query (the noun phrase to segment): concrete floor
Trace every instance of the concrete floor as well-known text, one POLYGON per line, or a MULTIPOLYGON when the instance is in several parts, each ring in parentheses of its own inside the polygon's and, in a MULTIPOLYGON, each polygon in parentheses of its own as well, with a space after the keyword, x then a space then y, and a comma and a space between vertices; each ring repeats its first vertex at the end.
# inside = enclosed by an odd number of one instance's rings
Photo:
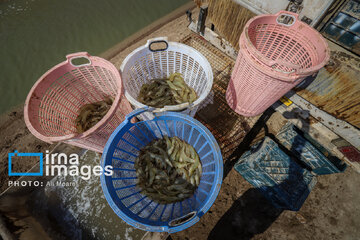
MULTIPOLYGON (((259 191, 254 188, 237 172, 232 168, 224 179, 219 195, 213 206, 200 220, 197 224, 184 231, 171 235, 172 239, 278 239, 359 239, 360 235, 360 193, 358 189, 360 182, 360 175, 349 167, 344 173, 317 176, 317 183, 299 212, 289 211, 284 211, 274 208, 262 195, 259 191)), ((270 118, 261 128, 266 125, 270 134, 276 133, 286 120, 279 113, 274 113, 270 118)), ((261 139, 265 133, 261 129, 259 134, 251 139, 261 139)), ((249 147, 243 144, 243 148, 249 147)))

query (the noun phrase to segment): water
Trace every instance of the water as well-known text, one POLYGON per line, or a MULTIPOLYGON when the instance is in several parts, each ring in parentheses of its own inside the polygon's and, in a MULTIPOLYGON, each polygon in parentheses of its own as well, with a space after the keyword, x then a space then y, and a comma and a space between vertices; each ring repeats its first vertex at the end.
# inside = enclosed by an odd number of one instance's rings
POLYGON ((59 1, 37 0, 0 0, 0 62, 1 70, 0 81, 1 85, 0 92, 0 114, 24 101, 31 87, 40 76, 53 66, 65 60, 65 55, 72 52, 87 51, 92 55, 98 55, 135 32, 189 1, 187 0, 88 0, 63 0, 59 1))
MULTIPOLYGON (((56 228, 52 227, 63 234, 68 239, 122 239, 127 240, 140 239, 145 233, 144 231, 134 228, 126 223, 116 215, 108 204, 104 196, 101 186, 99 176, 92 175, 87 181, 78 176, 58 176, 53 178, 47 185, 43 191, 39 191, 33 199, 37 199, 31 208, 36 210, 38 214, 42 212, 43 215, 50 219, 54 219, 53 224, 59 226, 56 228), (74 186, 56 186, 57 181, 66 184, 74 184, 74 186)), ((100 159, 98 155, 91 151, 87 151, 80 159, 80 167, 86 165, 92 168, 100 163, 100 159)))

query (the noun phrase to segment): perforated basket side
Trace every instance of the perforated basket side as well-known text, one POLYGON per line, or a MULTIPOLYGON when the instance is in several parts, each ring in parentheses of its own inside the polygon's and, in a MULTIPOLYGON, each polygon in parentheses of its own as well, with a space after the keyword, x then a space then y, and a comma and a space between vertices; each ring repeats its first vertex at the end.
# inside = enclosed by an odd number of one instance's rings
POLYGON ((327 42, 315 29, 300 21, 297 14, 285 11, 281 11, 273 15, 259 15, 249 20, 244 29, 239 41, 240 46, 240 50, 246 51, 260 62, 262 71, 266 71, 268 75, 272 74, 283 80, 287 80, 296 79, 296 77, 307 76, 312 74, 324 66, 330 57, 327 42), (284 16, 292 17, 293 22, 290 24, 285 24, 278 21, 284 16))
POLYGON ((293 82, 286 82, 268 75, 259 70, 256 63, 249 58, 252 58, 243 52, 239 52, 226 93, 226 98, 227 102, 232 109, 238 113, 245 116, 256 116, 264 111, 293 87, 297 85, 304 78, 300 78, 293 82))
POLYGON ((261 15, 250 19, 239 39, 240 49, 226 94, 226 98, 229 105, 233 110, 242 115, 247 116, 254 116, 263 112, 293 87, 300 83, 306 77, 314 73, 324 66, 329 58, 329 51, 326 42, 321 35, 309 26, 299 20, 297 14, 281 11, 274 15, 261 15), (285 16, 291 18, 293 22, 286 23, 280 22, 279 18, 285 16))
POLYGON ((184 113, 195 115, 198 106, 207 96, 211 89, 213 81, 213 75, 211 67, 205 57, 196 50, 184 44, 173 42, 168 42, 168 46, 167 50, 154 52, 149 49, 149 44, 152 44, 150 39, 146 45, 138 48, 126 57, 121 66, 122 79, 123 79, 125 91, 125 95, 131 104, 137 108, 145 107, 145 105, 136 100, 142 85, 148 82, 152 79, 168 77, 171 73, 177 72, 183 74, 185 82, 196 91, 198 98, 191 106, 186 106, 182 104, 171 106, 171 110, 178 111, 184 110, 184 113))
POLYGON ((174 232, 182 230, 196 223, 200 217, 211 207, 220 189, 223 168, 220 150, 214 138, 207 129, 194 119, 182 114, 167 112, 151 121, 147 120, 133 124, 129 123, 124 123, 116 129, 110 138, 105 148, 102 160, 102 166, 109 164, 114 166, 115 172, 111 177, 101 176, 102 187, 108 202, 115 212, 125 221, 135 227, 148 231, 161 231, 174 232), (195 192, 194 196, 181 202, 170 204, 157 204, 145 196, 140 194, 140 190, 136 186, 136 176, 134 168, 134 162, 139 150, 153 139, 161 138, 165 135, 172 136, 177 136, 192 145, 197 151, 200 157, 203 168, 203 172, 198 189, 195 192), (180 218, 195 211, 194 217, 177 226, 168 226, 172 220, 180 218))
MULTIPOLYGON (((44 141, 48 142, 67 141, 71 144, 84 147, 88 149, 95 150, 92 146, 92 142, 103 142, 103 146, 110 133, 105 134, 99 132, 108 125, 114 130, 118 125, 131 110, 130 106, 123 95, 123 90, 121 78, 116 68, 109 62, 101 58, 91 56, 86 53, 75 53, 67 56, 67 60, 55 66, 44 74, 35 84, 30 91, 26 100, 24 110, 24 116, 26 124, 29 129, 35 136, 44 141), (114 100, 113 104, 107 114, 93 127, 87 131, 81 134, 76 133, 75 120, 78 116, 80 107, 87 104, 104 100, 107 97, 112 97, 114 100), (82 57, 89 59, 89 63, 77 66, 72 64, 71 59, 82 57), (121 112, 117 111, 121 108, 121 112), (75 141, 79 141, 77 145, 75 141), (100 140, 105 137, 105 140, 100 140)), ((96 147, 96 150, 101 152, 100 147, 96 147)))

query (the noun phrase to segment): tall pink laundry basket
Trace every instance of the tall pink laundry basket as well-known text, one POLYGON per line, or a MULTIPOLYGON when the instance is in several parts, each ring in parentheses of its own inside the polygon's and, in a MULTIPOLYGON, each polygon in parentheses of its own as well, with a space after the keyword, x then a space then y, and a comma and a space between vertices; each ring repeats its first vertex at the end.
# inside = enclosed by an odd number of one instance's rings
POLYGON ((30 91, 25 102, 24 113, 25 123, 33 135, 42 140, 49 143, 58 142, 64 142, 76 146, 98 152, 102 152, 105 145, 110 135, 124 119, 126 115, 132 111, 130 104, 125 98, 120 74, 114 65, 104 59, 89 55, 86 51, 72 54, 66 56, 67 60, 55 66, 46 72, 35 84, 30 91), (80 134, 76 130, 75 120, 78 116, 80 107, 86 104, 103 101, 106 97, 112 97, 114 100, 112 106, 104 117, 94 126, 88 130, 80 134), (73 60, 79 58, 85 59, 89 62, 79 65, 74 65, 73 60))
POLYGON ((325 65, 329 58, 329 50, 326 40, 315 29, 300 21, 297 14, 285 11, 281 11, 274 15, 259 15, 249 20, 242 33, 239 41, 240 49, 231 77, 226 94, 226 99, 230 107, 236 112, 245 116, 256 116, 263 112, 292 88, 298 84, 309 75, 312 75, 325 65))

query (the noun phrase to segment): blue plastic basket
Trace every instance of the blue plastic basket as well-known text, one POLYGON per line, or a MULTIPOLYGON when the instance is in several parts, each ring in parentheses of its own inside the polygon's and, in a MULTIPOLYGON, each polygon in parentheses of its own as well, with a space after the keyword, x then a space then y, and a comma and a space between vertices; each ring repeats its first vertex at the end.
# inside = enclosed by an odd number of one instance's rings
POLYGON ((338 158, 334 156, 328 151, 313 139, 306 133, 300 132, 302 131, 289 122, 279 131, 276 137, 283 146, 294 153, 297 157, 309 167, 310 167, 314 174, 321 175, 330 174, 343 172, 346 168, 346 164, 338 158), (311 143, 306 137, 306 136, 312 140, 314 140, 311 143), (328 157, 327 157, 322 153, 326 153, 328 157), (312 145, 316 143, 316 146, 312 145))
POLYGON ((262 193, 275 207, 295 211, 299 210, 315 185, 317 181, 315 176, 310 172, 302 168, 296 163, 286 154, 285 154, 273 140, 266 136, 264 140, 257 143, 248 151, 244 153, 234 167, 242 176, 262 193))
POLYGON ((185 229, 196 223, 203 214, 207 212, 214 202, 219 192, 221 186, 223 174, 223 161, 220 149, 215 139, 209 130, 198 121, 191 117, 180 113, 172 112, 156 113, 154 119, 132 123, 130 120, 134 117, 146 111, 153 111, 149 108, 143 108, 134 111, 130 114, 126 116, 126 120, 115 130, 108 140, 102 155, 102 167, 109 165, 113 166, 114 172, 112 176, 101 175, 101 181, 102 189, 109 204, 116 214, 129 224, 137 228, 148 231, 157 232, 165 232, 174 233, 185 229), (138 154, 140 149, 154 139, 161 138, 165 135, 171 137, 176 136, 185 141, 194 147, 199 155, 202 165, 203 172, 200 181, 200 183, 193 196, 183 201, 169 204, 159 204, 153 201, 144 195, 140 194, 140 190, 136 185, 136 175, 134 167, 134 162, 138 154))

